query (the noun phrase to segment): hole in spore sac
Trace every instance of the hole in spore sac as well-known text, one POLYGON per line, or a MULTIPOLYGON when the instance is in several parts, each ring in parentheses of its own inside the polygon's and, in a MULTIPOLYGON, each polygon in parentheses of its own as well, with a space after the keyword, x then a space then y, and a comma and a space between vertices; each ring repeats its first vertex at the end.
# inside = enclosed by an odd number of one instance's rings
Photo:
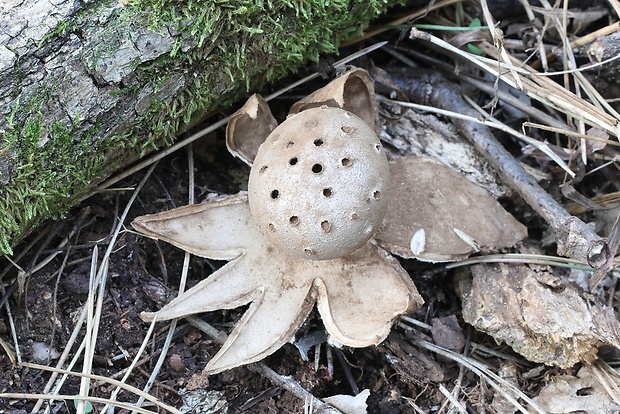
POLYGON ((259 171, 259 174, 263 174, 268 168, 268 167, 269 166, 265 165, 261 167, 259 171))
POLYGON ((286 145, 286 148, 290 148, 295 144, 294 141, 288 141, 286 145))
POLYGON ((297 226, 299 223, 299 217, 297 216, 291 216, 289 219, 289 223, 294 226, 297 226))
POLYGON ((321 222, 321 227, 323 231, 327 233, 331 231, 331 224, 326 220, 325 220, 321 222))
POLYGON ((312 172, 316 174, 321 173, 323 171, 323 167, 322 165, 317 163, 312 166, 312 172))
POLYGON ((272 190, 270 194, 271 198, 273 199, 277 199, 279 196, 280 195, 278 190, 272 190))
POLYGON ((373 199, 379 199, 381 195, 381 192, 379 190, 375 190, 372 195, 373 199))
POLYGON ((318 147, 323 145, 324 143, 325 142, 321 139, 315 139, 313 143, 314 143, 314 145, 318 147))
POLYGON ((269 223, 268 226, 268 227, 271 232, 275 232, 275 225, 274 227, 273 223, 269 223))
POLYGON ((381 152, 382 147, 381 146, 380 144, 375 144, 375 149, 377 152, 381 152))
POLYGON ((332 189, 330 188, 326 188, 322 190, 322 192, 323 196, 327 197, 331 197, 333 194, 332 189))
POLYGON ((352 160, 350 158, 346 158, 346 157, 341 159, 341 165, 347 167, 351 165, 352 165, 352 160))
POLYGON ((297 164, 298 162, 298 158, 296 157, 294 157, 289 160, 289 165, 293 166, 297 164))

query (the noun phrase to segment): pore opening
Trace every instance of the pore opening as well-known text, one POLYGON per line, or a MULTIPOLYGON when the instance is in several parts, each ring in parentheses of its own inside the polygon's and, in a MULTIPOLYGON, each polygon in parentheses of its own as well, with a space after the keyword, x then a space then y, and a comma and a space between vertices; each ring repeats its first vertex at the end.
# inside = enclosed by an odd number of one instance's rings
POLYGON ((323 167, 322 165, 317 163, 312 166, 312 172, 317 174, 322 172, 323 171, 323 167))
POLYGON ((331 228, 331 224, 326 220, 325 220, 321 222, 321 227, 324 232, 330 232, 331 228))
POLYGON ((277 199, 279 196, 279 191, 277 190, 272 190, 270 194, 270 195, 272 199, 277 199))

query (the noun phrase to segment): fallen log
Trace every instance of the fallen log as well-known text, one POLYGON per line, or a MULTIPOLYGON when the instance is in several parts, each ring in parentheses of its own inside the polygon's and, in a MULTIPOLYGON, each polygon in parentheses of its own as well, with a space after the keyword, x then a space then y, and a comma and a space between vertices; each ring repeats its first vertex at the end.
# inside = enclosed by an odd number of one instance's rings
POLYGON ((336 52, 340 42, 360 34, 369 21, 397 1, 357 0, 323 3, 247 0, 185 0, 84 1, 62 0, 4 0, 0 7, 0 175, 0 253, 10 254, 16 243, 45 219, 61 217, 97 184, 116 170, 131 163, 149 152, 172 143, 178 131, 209 111, 221 108, 265 84, 294 71, 308 61, 317 61, 320 53, 336 52))

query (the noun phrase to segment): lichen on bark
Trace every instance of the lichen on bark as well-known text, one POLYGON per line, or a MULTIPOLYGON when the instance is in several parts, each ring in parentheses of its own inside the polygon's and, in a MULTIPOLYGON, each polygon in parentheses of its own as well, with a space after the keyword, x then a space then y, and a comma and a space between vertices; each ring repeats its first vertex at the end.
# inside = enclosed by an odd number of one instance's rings
POLYGON ((44 219, 60 217, 95 186, 115 170, 155 149, 172 142, 177 131, 209 110, 224 107, 248 92, 297 69, 309 60, 317 60, 320 53, 336 52, 339 42, 361 33, 370 20, 397 2, 392 0, 345 0, 330 2, 239 0, 140 0, 115 2, 96 0, 90 2, 21 0, 5 0, 0 9, 0 90, 0 229, 0 253, 11 253, 14 244, 44 219))

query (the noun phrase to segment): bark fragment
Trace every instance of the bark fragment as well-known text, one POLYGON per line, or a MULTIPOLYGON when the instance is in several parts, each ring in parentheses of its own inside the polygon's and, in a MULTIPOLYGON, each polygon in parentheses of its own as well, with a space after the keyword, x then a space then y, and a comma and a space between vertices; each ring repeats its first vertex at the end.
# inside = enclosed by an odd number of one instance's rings
POLYGON ((568 368, 579 362, 591 363, 597 359, 598 348, 604 344, 620 347, 620 326, 611 307, 589 303, 583 296, 581 291, 572 285, 563 283, 551 273, 543 270, 535 271, 524 265, 492 264, 472 265, 472 278, 463 275, 458 282, 458 291, 463 303, 463 319, 477 329, 491 335, 499 342, 504 342, 529 360, 563 368, 568 368))

